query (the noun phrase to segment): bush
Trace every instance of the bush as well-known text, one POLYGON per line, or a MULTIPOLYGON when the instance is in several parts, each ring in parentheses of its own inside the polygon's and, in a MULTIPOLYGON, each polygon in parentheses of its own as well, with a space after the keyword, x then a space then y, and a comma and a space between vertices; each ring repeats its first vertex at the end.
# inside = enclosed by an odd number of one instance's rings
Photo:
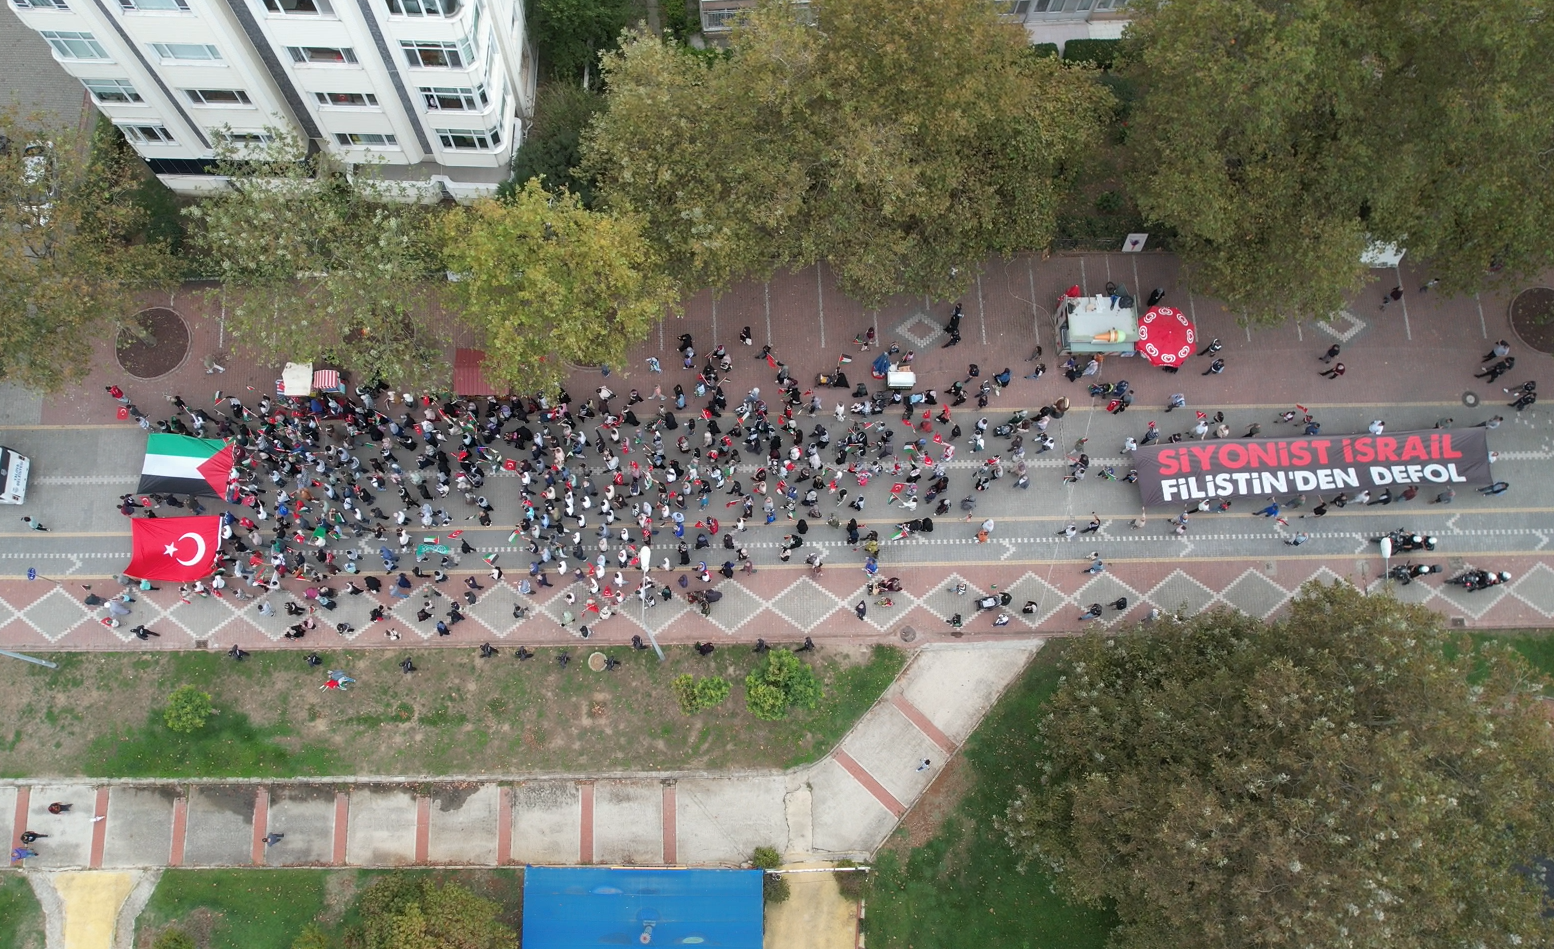
POLYGON ((778 868, 781 864, 781 855, 775 848, 763 846, 755 848, 751 860, 752 865, 756 868, 764 870, 772 870, 778 868))
POLYGON ((290 949, 331 949, 333 943, 327 934, 317 924, 308 924, 293 942, 290 949))
POLYGON ((1032 44, 1029 48, 1032 55, 1038 58, 1057 58, 1061 55, 1058 45, 1054 43, 1039 43, 1037 44, 1032 44))
POLYGON ((811 710, 815 709, 822 695, 822 689, 814 671, 789 650, 779 649, 766 653, 762 663, 746 677, 747 707, 758 719, 770 721, 786 717, 789 707, 796 706, 811 710))
POLYGON ((1062 57, 1064 61, 1075 63, 1089 63, 1103 69, 1110 69, 1115 61, 1120 41, 1113 39, 1073 39, 1067 41, 1063 49, 1062 57))
POLYGON ((791 887, 786 875, 766 872, 763 879, 763 898, 766 903, 779 904, 787 901, 791 895, 791 887))
POLYGON ((184 931, 174 928, 169 928, 162 931, 152 944, 152 949, 198 949, 195 941, 184 931))
POLYGON ((845 899, 857 902, 865 896, 868 889, 868 872, 845 868, 853 868, 857 866, 855 862, 848 860, 842 860, 837 863, 838 872, 833 873, 840 892, 845 899))
POLYGON ((672 687, 682 712, 689 715, 720 704, 728 697, 732 688, 727 680, 719 676, 710 676, 697 680, 692 674, 683 674, 673 680, 672 687))
POLYGON ((204 727, 207 719, 213 713, 212 696, 191 685, 184 685, 174 690, 170 695, 163 712, 164 721, 169 729, 175 732, 187 734, 195 732, 204 727))
POLYGON ((684 44, 688 44, 689 38, 701 31, 700 14, 692 12, 690 3, 685 0, 666 0, 661 5, 665 35, 684 44))

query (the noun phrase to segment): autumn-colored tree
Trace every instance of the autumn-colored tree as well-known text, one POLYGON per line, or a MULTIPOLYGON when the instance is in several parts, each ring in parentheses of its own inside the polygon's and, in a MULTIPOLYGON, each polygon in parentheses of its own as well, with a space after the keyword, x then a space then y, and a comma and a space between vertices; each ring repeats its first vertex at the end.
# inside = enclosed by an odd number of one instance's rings
POLYGON ((1142 93, 1131 120, 1133 187, 1145 217, 1172 227, 1178 249, 1201 278, 1199 284, 1253 322, 1279 322, 1290 317, 1325 318, 1367 279, 1360 257, 1370 241, 1394 242, 1428 263, 1444 290, 1468 291, 1540 271, 1554 261, 1554 233, 1547 225, 1554 203, 1547 181, 1554 126, 1545 91, 1554 86, 1554 18, 1536 14, 1518 0, 1334 0, 1293 4, 1278 0, 1137 0, 1127 46, 1142 93))
POLYGON ((147 215, 132 197, 145 175, 138 159, 117 141, 117 131, 105 125, 84 136, 52 115, 22 112, 14 107, 0 110, 0 378, 43 391, 57 391, 84 377, 91 367, 92 346, 100 337, 114 338, 136 310, 135 296, 143 291, 169 289, 177 284, 178 265, 163 242, 140 239, 147 215))
POLYGON ((639 211, 675 275, 689 285, 721 287, 738 278, 825 260, 835 269, 843 289, 872 304, 897 291, 947 296, 963 290, 986 255, 1046 246, 1055 232, 1056 209, 1070 174, 1096 140, 1111 99, 1089 72, 1029 54, 1024 31, 1003 22, 986 0, 902 3, 897 0, 816 0, 806 7, 775 0, 753 11, 734 32, 728 57, 701 57, 641 32, 606 59, 607 107, 584 136, 584 167, 595 176, 608 206, 639 211))
POLYGON ((1539 695, 1546 682, 1511 650, 1451 639, 1428 610, 1338 584, 1306 586, 1285 619, 1269 624, 1226 611, 1159 623, 1135 633, 1089 635, 1064 657, 1065 675, 1040 724, 1042 783, 1021 791, 1000 825, 1012 846, 1050 871, 1067 897, 1090 905, 1115 907, 1123 923, 1111 937, 1117 949, 1337 946, 1367 948, 1549 945, 1554 933, 1550 902, 1531 870, 1554 851, 1554 744, 1539 695))
POLYGON ((419 202, 416 186, 378 180, 370 164, 357 166, 349 178, 322 153, 308 154, 301 140, 272 128, 268 144, 240 146, 226 143, 217 148, 217 171, 231 180, 234 187, 185 210, 194 225, 190 237, 222 282, 214 292, 226 309, 228 329, 240 345, 275 363, 325 361, 357 374, 361 381, 381 381, 408 387, 445 387, 451 374, 445 355, 445 335, 436 314, 435 288, 442 275, 428 235, 434 211, 419 202))
POLYGON ((630 214, 588 211, 570 192, 548 193, 535 178, 503 200, 486 199, 448 213, 438 222, 444 258, 454 276, 450 297, 466 324, 480 333, 486 357, 484 369, 489 380, 528 390, 554 388, 571 365, 622 364, 629 347, 644 338, 650 328, 676 305, 677 294, 661 272, 658 257, 643 236, 638 219, 630 214))
POLYGON ((500 906, 455 883, 437 884, 425 879, 392 874, 375 881, 362 895, 359 906, 362 922, 359 933, 352 934, 347 943, 371 949, 518 949, 517 934, 499 919, 500 906))

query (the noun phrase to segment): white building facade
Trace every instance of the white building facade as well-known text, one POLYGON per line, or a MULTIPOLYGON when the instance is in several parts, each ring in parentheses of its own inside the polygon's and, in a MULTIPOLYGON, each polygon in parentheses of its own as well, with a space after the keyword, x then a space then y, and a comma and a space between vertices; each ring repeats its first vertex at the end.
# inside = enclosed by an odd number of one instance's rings
POLYGON ((89 90, 99 110, 118 126, 163 182, 176 191, 196 194, 226 186, 208 171, 216 144, 224 134, 239 142, 261 140, 267 127, 284 128, 349 165, 371 161, 384 179, 427 182, 432 197, 439 191, 462 201, 493 192, 507 178, 509 161, 532 114, 537 67, 526 34, 522 0, 0 0, 49 43, 56 60, 89 90))

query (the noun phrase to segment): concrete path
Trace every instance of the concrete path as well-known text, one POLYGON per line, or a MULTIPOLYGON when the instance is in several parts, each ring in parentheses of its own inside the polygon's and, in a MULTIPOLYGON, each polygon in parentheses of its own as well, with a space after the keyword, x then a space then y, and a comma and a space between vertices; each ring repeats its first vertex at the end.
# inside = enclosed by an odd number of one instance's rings
POLYGON ((717 866, 739 865, 759 846, 774 846, 790 861, 869 857, 1043 644, 1030 638, 971 644, 938 644, 918 649, 901 676, 824 760, 787 771, 476 777, 333 777, 302 781, 128 781, 18 782, 0 786, 0 821, 10 820, 13 847, 25 829, 49 835, 34 845, 41 855, 25 862, 30 870, 264 866, 495 866, 526 863, 717 866), (47 805, 57 801, 74 805, 66 814, 50 815, 47 805), (269 833, 285 834, 274 846, 265 844, 269 833))

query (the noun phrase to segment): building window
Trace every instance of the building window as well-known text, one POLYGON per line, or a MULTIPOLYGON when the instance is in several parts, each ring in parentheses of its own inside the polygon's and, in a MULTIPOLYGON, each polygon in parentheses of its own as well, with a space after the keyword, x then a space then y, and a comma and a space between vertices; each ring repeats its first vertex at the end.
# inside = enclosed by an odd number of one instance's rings
POLYGON ((358 61, 352 48, 298 47, 287 47, 289 53, 294 62, 298 64, 356 64, 358 61))
POLYGON ((111 103, 142 103, 143 99, 128 80, 118 79, 83 79, 82 81, 87 90, 93 95, 94 100, 100 104, 111 103))
POLYGON ((212 140, 238 146, 261 145, 271 142, 272 138, 268 133, 260 130, 238 130, 223 128, 209 130, 212 140))
POLYGON ((480 111, 490 104, 486 88, 483 83, 475 88, 441 87, 419 87, 428 110, 480 111))
POLYGON ((456 42, 448 41, 401 41, 401 46, 405 51, 410 67, 455 68, 464 68, 474 61, 472 45, 467 37, 456 42))
POLYGON ((194 104, 201 105, 224 106, 248 106, 252 104, 248 94, 241 90, 185 90, 186 95, 194 104))
POLYGON ((222 61, 219 50, 215 46, 206 44, 152 43, 152 48, 164 62, 175 61, 222 61))
POLYGON ((120 6, 127 11, 180 12, 189 12, 189 7, 186 0, 119 0, 120 6))
POLYGON ((389 12, 394 15, 423 17, 430 16, 452 17, 460 11, 461 7, 459 0, 386 0, 389 12))
POLYGON ((701 10, 704 31, 725 31, 732 30, 738 18, 748 12, 745 8, 736 8, 732 9, 721 9, 701 10))
POLYGON ((336 133, 335 137, 340 145, 345 147, 360 146, 384 146, 397 147, 397 139, 393 134, 373 133, 336 133))
POLYGON ((41 31, 41 35, 49 43, 57 58, 75 60, 109 60, 106 53, 90 32, 41 31))
POLYGON ((69 8, 65 0, 13 0, 15 6, 21 9, 43 9, 68 10, 69 8))
POLYGON ((136 143, 157 145, 166 144, 174 144, 174 139, 170 132, 162 125, 148 124, 127 124, 118 126, 128 140, 136 143))
POLYGON ((501 146, 500 126, 486 130, 436 129, 435 132, 444 147, 450 149, 475 150, 488 150, 497 148, 501 146))
POLYGON ((265 8, 272 13, 287 15, 333 15, 333 10, 328 0, 264 0, 265 8))
POLYGON ((376 96, 370 93, 328 93, 320 92, 315 94, 317 100, 320 105, 343 107, 376 107, 378 103, 376 96))

